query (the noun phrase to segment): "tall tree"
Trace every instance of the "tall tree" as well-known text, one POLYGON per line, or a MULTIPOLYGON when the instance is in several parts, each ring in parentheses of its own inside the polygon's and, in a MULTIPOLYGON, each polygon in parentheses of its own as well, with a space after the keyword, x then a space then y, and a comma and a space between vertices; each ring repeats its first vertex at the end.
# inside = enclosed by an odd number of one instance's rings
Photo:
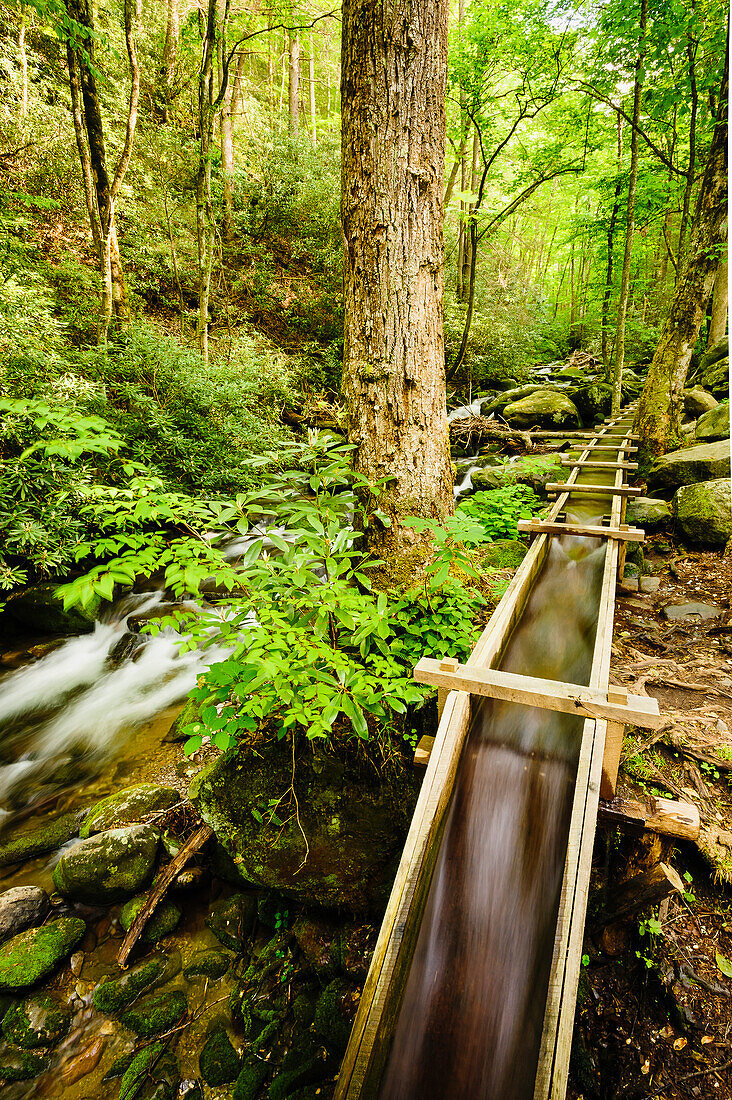
POLYGON ((418 549, 416 532, 401 523, 407 515, 443 519, 453 511, 452 477, 446 412, 442 312, 443 280, 443 193, 448 0, 345 0, 343 7, 342 70, 342 220, 345 243, 344 284, 344 391, 356 470, 373 482, 390 479, 378 503, 391 525, 373 518, 366 531, 367 545, 386 562, 387 575, 396 576, 418 549))
POLYGON ((713 288, 720 259, 724 259, 727 237, 727 133, 728 55, 717 102, 718 117, 706 166, 694 211, 691 238, 684 269, 678 280, 668 316, 649 370, 637 413, 636 423, 641 439, 641 456, 647 458, 665 453, 678 440, 683 402, 683 390, 692 354, 713 288))

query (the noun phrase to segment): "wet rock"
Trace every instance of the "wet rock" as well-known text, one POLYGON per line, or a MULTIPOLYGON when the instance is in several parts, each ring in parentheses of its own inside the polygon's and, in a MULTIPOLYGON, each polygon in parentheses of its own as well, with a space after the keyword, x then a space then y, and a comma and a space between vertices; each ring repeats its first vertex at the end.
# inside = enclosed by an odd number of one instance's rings
POLYGON ((177 1064, 166 1052, 162 1043, 152 1043, 137 1054, 123 1076, 118 1100, 172 1100, 177 1090, 177 1064))
POLYGON ((201 950, 194 952, 183 971, 184 977, 190 981, 200 977, 216 980, 222 977, 228 971, 233 960, 231 955, 225 952, 216 950, 201 950))
POLYGON ((6 611, 16 622, 34 632, 73 635, 92 631, 101 602, 101 597, 94 597, 87 608, 75 607, 65 611, 63 607, 63 598, 55 594, 59 586, 55 583, 31 587, 7 599, 6 611))
POLYGON ((268 1090, 268 1100, 286 1100, 297 1090, 320 1079, 324 1072, 324 1060, 307 1044, 303 1048, 295 1047, 286 1054, 278 1071, 271 1083, 268 1090))
POLYGON ((233 1046, 223 1024, 216 1022, 209 1032, 199 1057, 199 1065, 201 1076, 206 1084, 212 1087, 223 1085, 235 1081, 240 1073, 240 1058, 233 1046))
POLYGON ((147 642, 146 636, 126 631, 110 649, 105 664, 106 669, 117 669, 127 660, 136 661, 146 646, 147 642))
POLYGON ((133 1063, 136 1055, 134 1049, 116 1058, 101 1080, 106 1081, 122 1077, 133 1063))
POLYGON ((61 1080, 65 1086, 73 1084, 87 1076, 94 1070, 100 1061, 106 1045, 106 1038, 95 1038, 85 1045, 77 1056, 65 1065, 61 1073, 61 1080))
POLYGON ((79 830, 84 814, 70 812, 36 829, 13 835, 8 839, 0 842, 0 866, 6 866, 32 859, 39 855, 55 851, 79 834, 79 830))
POLYGON ((40 927, 20 933, 0 947, 0 990, 15 990, 24 989, 31 986, 54 971, 59 964, 68 957, 85 934, 86 928, 85 922, 78 918, 69 917, 57 920, 40 927))
POLYGON ((528 547, 521 540, 500 539, 481 547, 481 560, 484 567, 495 569, 507 569, 514 570, 518 568, 526 554, 528 547))
POLYGON ((47 912, 49 904, 48 897, 45 891, 36 886, 18 886, 3 892, 0 896, 0 943, 30 927, 39 924, 47 912))
POLYGON ((718 403, 715 397, 700 386, 697 385, 692 388, 683 390, 683 404, 685 413, 692 419, 696 419, 706 413, 716 408, 718 403))
POLYGON ((612 386, 600 382, 572 391, 571 398, 585 424, 592 424, 611 412, 612 401, 612 386))
POLYGON ((516 461, 477 471, 471 476, 475 490, 492 490, 502 488, 507 485, 518 484, 527 484, 539 493, 549 481, 563 481, 566 470, 560 465, 559 458, 555 455, 541 455, 537 456, 525 456, 516 461))
POLYGON ((7 1083, 17 1081, 29 1080, 38 1076, 47 1068, 48 1063, 46 1059, 37 1053, 25 1050, 18 1050, 2 1042, 0 1046, 0 1079, 7 1083))
POLYGON ((76 952, 71 956, 70 963, 70 968, 73 975, 78 978, 80 976, 83 966, 85 956, 83 952, 76 952))
POLYGON ((699 418, 696 425, 696 436, 697 442, 709 442, 721 440, 728 440, 730 436, 730 406, 729 399, 719 403, 716 407, 699 418))
POLYGON ((307 903, 347 908, 357 912, 381 907, 389 893, 416 794, 417 778, 405 773, 397 783, 369 782, 360 774, 350 774, 342 763, 332 758, 303 754, 296 766, 295 783, 299 807, 299 821, 289 819, 281 829, 268 828, 253 818, 251 806, 268 805, 270 798, 278 798, 290 782, 293 761, 285 742, 258 745, 255 753, 247 745, 227 752, 198 774, 190 787, 190 799, 235 860, 243 879, 307 903), (303 835, 308 839, 309 851, 306 857, 303 835))
POLYGON ((714 605, 698 602, 679 604, 669 604, 663 607, 662 612, 664 618, 670 621, 681 621, 700 620, 704 621, 718 617, 722 614, 722 610, 714 605))
POLYGON ((204 1100, 203 1088, 200 1081, 189 1079, 180 1082, 178 1093, 178 1100, 204 1100))
POLYGON ((256 897, 252 894, 243 894, 239 893, 214 904, 206 920, 206 924, 220 942, 226 947, 239 954, 243 953, 252 931, 256 912, 256 897))
MULTIPOLYGON (((175 929, 179 922, 182 915, 180 908, 170 901, 162 900, 158 904, 145 925, 140 937, 142 941, 152 944, 156 944, 175 929)), ((123 907, 120 914, 120 925, 127 932, 146 902, 148 895, 144 894, 130 899, 123 907)))
POLYGON ((581 423, 578 411, 573 402, 565 395, 542 388, 542 389, 518 400, 510 402, 503 408, 503 416, 511 426, 523 430, 537 425, 547 429, 579 427, 581 423))
POLYGON ((730 478, 730 448, 723 440, 719 442, 699 444, 663 455, 654 462, 648 476, 649 489, 676 489, 681 486, 724 477, 730 478))
POLYGON ((324 917, 310 916, 299 916, 291 928, 307 968, 316 972, 323 982, 335 976, 340 964, 340 929, 336 923, 324 917))
POLYGON ((35 994, 9 1008, 2 1021, 3 1033, 8 1042, 24 1049, 54 1046, 68 1030, 71 1019, 71 1013, 69 1009, 61 1005, 45 994, 35 994))
POLYGON ((673 502, 677 526, 685 541, 694 545, 713 546, 724 546, 732 534, 732 495, 730 489, 730 481, 729 477, 702 482, 698 484, 682 486, 675 495, 673 502))
POLYGON ((259 1095, 261 1086, 269 1071, 269 1065, 261 1060, 253 1058, 247 1058, 243 1064, 235 1085, 232 1096, 232 1100, 254 1100, 259 1095))
POLYGON ((646 532, 666 529, 671 525, 672 513, 670 505, 665 500, 648 497, 642 497, 629 498, 626 514, 626 521, 629 525, 642 527, 646 532))
POLYGON ((126 788, 100 801, 88 812, 80 832, 82 838, 113 829, 142 822, 151 814, 158 813, 168 809, 181 801, 181 796, 175 789, 153 784, 142 784, 126 788))
POLYGON ((63 854, 52 874, 55 888, 65 897, 91 904, 109 904, 135 893, 147 885, 153 874, 158 845, 158 834, 151 826, 140 825, 115 829, 92 836, 79 842, 63 854))
POLYGON ((136 1003, 119 1016, 121 1023, 140 1037, 147 1038, 156 1036, 171 1029, 182 1020, 187 1011, 187 998, 181 990, 166 990, 136 1003))
POLYGON ((340 979, 335 979, 326 988, 317 1000, 313 1028, 322 1038, 331 1054, 341 1057, 345 1051, 350 1035, 357 1003, 352 986, 340 979))
POLYGON ((189 726, 199 724, 202 707, 202 703, 198 700, 188 699, 163 739, 167 743, 174 743, 186 741, 193 731, 188 728, 189 726))
POLYGON ((95 1008, 109 1015, 117 1015, 139 998, 142 993, 149 992, 173 977, 177 971, 173 957, 169 958, 161 954, 156 954, 132 967, 118 978, 108 978, 99 983, 93 994, 93 1003, 95 1008))

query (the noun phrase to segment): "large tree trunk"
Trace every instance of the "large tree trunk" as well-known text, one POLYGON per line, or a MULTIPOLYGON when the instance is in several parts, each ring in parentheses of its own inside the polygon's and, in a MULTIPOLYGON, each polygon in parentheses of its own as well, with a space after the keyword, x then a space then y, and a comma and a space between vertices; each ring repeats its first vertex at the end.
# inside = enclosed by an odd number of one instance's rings
POLYGON ((683 402, 683 391, 692 354, 713 288, 721 251, 727 241, 727 133, 726 100, 728 88, 728 62, 726 58, 719 101, 722 105, 696 204, 685 270, 678 281, 670 309, 641 396, 636 423, 641 438, 640 453, 644 460, 663 454, 678 440, 683 402))
POLYGON ((626 320, 629 294, 633 239, 635 224, 635 202, 638 172, 639 146, 638 130, 640 119, 641 98, 644 79, 646 49, 647 0, 641 0, 639 47, 635 70, 633 112, 630 157, 630 170, 627 209, 626 232, 624 254, 618 310, 612 385, 612 415, 617 417, 620 407, 622 388, 622 374, 624 365, 626 320))
POLYGON ((386 528, 375 517, 366 526, 367 547, 385 561, 387 577, 409 576, 409 563, 423 554, 419 538, 401 523, 408 516, 433 517, 440 522, 453 511, 452 477, 446 412, 442 315, 443 273, 443 187, 448 6, 446 0, 345 0, 343 7, 342 98, 342 219, 346 245, 345 270, 344 394, 347 400, 349 439, 355 445, 354 468, 372 482, 390 479, 377 504, 392 523, 386 528))
POLYGON ((707 342, 707 346, 711 348, 721 341, 727 331, 728 313, 728 262, 726 254, 724 259, 720 260, 715 278, 712 300, 711 316, 707 342))

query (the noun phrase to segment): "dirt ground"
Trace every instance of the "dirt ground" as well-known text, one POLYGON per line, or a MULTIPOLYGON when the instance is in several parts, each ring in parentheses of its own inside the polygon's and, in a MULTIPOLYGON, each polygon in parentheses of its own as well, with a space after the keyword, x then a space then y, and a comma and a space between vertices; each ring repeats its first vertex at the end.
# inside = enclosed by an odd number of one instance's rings
POLYGON ((699 809, 701 828, 698 842, 662 839, 606 828, 598 831, 568 1094, 569 1100, 684 1100, 688 1098, 732 1100, 732 610, 732 556, 714 552, 690 552, 661 535, 647 539, 645 554, 647 573, 637 592, 633 581, 618 591, 611 679, 635 693, 655 696, 666 721, 658 732, 626 730, 618 794, 634 801, 660 797, 694 803, 699 809), (623 921, 608 923, 603 887, 640 871, 661 858, 681 876, 683 891, 623 921), (665 607, 692 603, 713 605, 713 617, 670 619, 665 607))

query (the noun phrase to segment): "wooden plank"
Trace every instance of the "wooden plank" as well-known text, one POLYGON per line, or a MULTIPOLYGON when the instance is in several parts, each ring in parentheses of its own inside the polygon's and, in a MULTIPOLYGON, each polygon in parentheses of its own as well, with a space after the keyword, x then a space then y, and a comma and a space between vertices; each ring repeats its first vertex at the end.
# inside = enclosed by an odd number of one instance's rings
MULTIPOLYGON (((593 453, 602 450, 618 450, 619 448, 617 443, 611 443, 607 444, 599 444, 593 447, 593 453)), ((629 446, 627 447, 623 447, 624 452, 627 453, 637 452, 639 449, 635 446, 629 446)), ((570 448, 574 450, 578 448, 570 448)))
POLYGON ((626 918, 637 912, 650 908, 672 893, 682 894, 684 890, 681 878, 673 868, 661 862, 648 870, 629 879, 613 890, 608 898, 606 911, 603 915, 603 923, 612 923, 626 918))
MULTIPOLYGON (((528 431, 524 433, 533 439, 551 439, 555 438, 564 439, 574 439, 591 440, 599 438, 606 440, 614 437, 603 428, 599 432, 595 433, 587 431, 572 430, 564 432, 555 430, 537 431, 528 431)), ((627 439, 633 442, 638 442, 640 439, 640 435, 626 434, 616 436, 619 439, 627 439)))
POLYGON ((598 824, 614 827, 640 829, 679 839, 697 840, 700 830, 700 816, 698 807, 694 804, 662 798, 653 797, 643 801, 616 799, 611 802, 600 801, 598 809, 598 824))
POLYGON ((442 667, 447 662, 432 658, 422 658, 415 667, 413 675, 418 682, 442 686, 504 701, 587 717, 612 719, 643 728, 658 729, 662 723, 657 700, 649 696, 629 696, 623 692, 624 702, 620 701, 620 695, 606 690, 492 669, 474 668, 460 664, 453 670, 442 667))
POLYGON ((632 462, 592 460, 593 459, 572 459, 562 456, 560 460, 560 465, 576 467, 580 466, 588 468, 614 470, 638 470, 638 463, 632 462))
POLYGON ((581 536, 586 536, 636 542, 643 542, 646 534, 642 528, 628 527, 617 527, 598 525, 527 520, 519 520, 516 527, 520 533, 544 533, 552 535, 559 535, 563 534, 581 536))
POLYGON ((571 494, 582 493, 596 495, 625 496, 634 496, 641 495, 643 491, 641 488, 624 485, 616 487, 582 483, 578 484, 563 483, 547 483, 546 488, 547 493, 556 493, 571 490, 571 494))
POLYGON ((427 767, 435 742, 435 737, 427 735, 423 735, 420 739, 416 747, 413 762, 416 767, 427 767))

